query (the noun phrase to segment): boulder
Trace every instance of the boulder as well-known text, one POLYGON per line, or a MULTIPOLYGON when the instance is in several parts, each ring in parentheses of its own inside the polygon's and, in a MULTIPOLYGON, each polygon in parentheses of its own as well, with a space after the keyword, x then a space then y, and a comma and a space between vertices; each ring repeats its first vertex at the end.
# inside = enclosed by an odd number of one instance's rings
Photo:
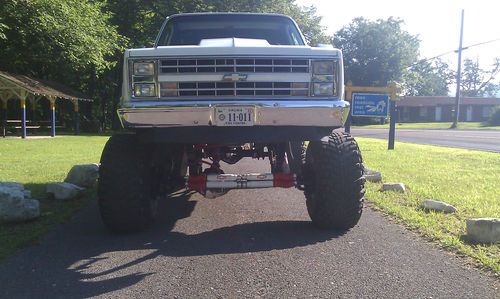
POLYGON ((60 183, 51 183, 47 184, 46 193, 53 196, 55 199, 62 200, 67 200, 72 199, 78 196, 81 192, 85 190, 84 188, 75 185, 70 183, 62 182, 58 182, 60 183))
POLYGON ((380 172, 372 171, 367 173, 365 172, 364 176, 367 181, 372 182, 381 182, 382 180, 382 174, 380 172))
POLYGON ((72 167, 64 181, 64 182, 73 184, 78 186, 87 188, 92 187, 95 183, 99 175, 99 164, 85 164, 83 165, 76 165, 72 167))
POLYGON ((441 212, 446 213, 454 213, 458 210, 455 207, 447 203, 430 199, 427 199, 423 201, 422 206, 425 210, 429 210, 441 212))
POLYGON ((466 219, 467 236, 470 240, 481 243, 496 243, 500 242, 500 218, 475 218, 471 219, 466 219))
POLYGON ((384 183, 380 191, 384 192, 385 191, 394 191, 398 192, 405 193, 406 191, 405 185, 402 183, 384 183))
POLYGON ((14 184, 6 185, 4 182, 0 187, 0 222, 17 222, 30 220, 40 216, 40 206, 38 201, 30 198, 25 198, 25 194, 23 189, 19 189, 19 184, 14 184))
POLYGON ((15 189, 24 190, 24 185, 20 183, 14 182, 0 182, 0 188, 4 188, 2 187, 9 188, 13 188, 15 189))
POLYGON ((23 190, 24 198, 30 199, 31 197, 32 199, 32 194, 30 190, 23 190))

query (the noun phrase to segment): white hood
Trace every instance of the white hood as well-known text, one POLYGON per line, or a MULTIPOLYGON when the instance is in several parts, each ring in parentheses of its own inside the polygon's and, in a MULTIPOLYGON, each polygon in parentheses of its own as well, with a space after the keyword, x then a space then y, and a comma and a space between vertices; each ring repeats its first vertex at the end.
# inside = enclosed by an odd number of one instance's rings
POLYGON ((340 50, 328 47, 292 46, 288 45, 284 46, 280 45, 270 45, 266 40, 234 38, 222 38, 218 39, 205 39, 201 41, 199 45, 193 46, 161 46, 154 48, 131 49, 126 51, 125 57, 141 57, 192 56, 237 56, 241 55, 244 56, 248 55, 257 56, 300 56, 311 57, 324 56, 340 58, 340 50))

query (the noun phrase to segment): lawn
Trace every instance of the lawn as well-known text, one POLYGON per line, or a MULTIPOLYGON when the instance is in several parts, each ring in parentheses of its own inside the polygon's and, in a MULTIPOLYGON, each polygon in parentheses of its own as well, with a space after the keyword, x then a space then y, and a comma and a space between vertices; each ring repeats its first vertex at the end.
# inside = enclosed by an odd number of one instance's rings
POLYGON ((66 136, 53 138, 35 139, 0 138, 0 182, 13 181, 23 183, 27 189, 31 190, 34 198, 40 199, 42 216, 38 220, 21 224, 0 224, 0 260, 12 253, 17 249, 35 242, 44 235, 51 225, 65 221, 75 212, 95 197, 95 190, 90 190, 86 196, 69 202, 61 202, 45 199, 44 191, 46 183, 63 181, 67 173, 74 164, 98 163, 104 145, 109 137, 103 136, 66 136))
MULTIPOLYGON (((396 128, 403 129, 449 129, 452 123, 446 122, 430 122, 428 123, 396 123, 396 128)), ((475 130, 500 130, 500 126, 487 126, 483 123, 479 122, 460 122, 458 125, 458 129, 475 130)), ((384 129, 382 128, 388 129, 390 124, 384 124, 382 125, 376 125, 352 126, 358 128, 379 128, 384 129)))
POLYGON ((490 217, 500 218, 500 154, 476 151, 406 143, 396 143, 396 150, 390 151, 386 150, 386 141, 364 138, 357 138, 361 148, 365 164, 369 169, 381 171, 385 182, 403 182, 410 190, 405 194, 386 192, 378 192, 382 184, 376 183, 367 183, 366 199, 377 207, 444 247, 473 258, 479 264, 492 271, 500 276, 500 244, 492 245, 469 244, 464 237, 466 232, 465 218, 490 217), (454 214, 444 214, 432 212, 426 212, 419 207, 423 199, 435 199, 447 202, 455 206, 459 211, 454 214))

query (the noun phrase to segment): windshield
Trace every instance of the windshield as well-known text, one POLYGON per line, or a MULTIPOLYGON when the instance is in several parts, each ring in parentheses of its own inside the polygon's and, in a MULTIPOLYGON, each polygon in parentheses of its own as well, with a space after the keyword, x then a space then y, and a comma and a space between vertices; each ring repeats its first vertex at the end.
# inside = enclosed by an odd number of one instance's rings
POLYGON ((158 41, 158 46, 191 45, 199 45, 202 39, 227 38, 237 38, 260 39, 266 40, 270 45, 304 45, 302 38, 296 26, 292 20, 283 16, 267 15, 252 15, 230 14, 225 15, 217 14, 212 15, 188 15, 173 17, 168 21, 163 30, 158 41))

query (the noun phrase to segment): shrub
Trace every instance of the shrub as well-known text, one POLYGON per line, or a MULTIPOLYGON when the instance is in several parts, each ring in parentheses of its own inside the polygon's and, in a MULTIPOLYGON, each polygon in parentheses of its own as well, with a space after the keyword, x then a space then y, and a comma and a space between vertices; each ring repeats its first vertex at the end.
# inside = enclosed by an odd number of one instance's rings
POLYGON ((489 125, 495 126, 500 125, 500 106, 496 106, 493 110, 493 111, 488 121, 489 125))
POLYGON ((383 124, 387 122, 386 118, 374 117, 358 117, 354 116, 353 118, 352 116, 352 124, 359 125, 374 125, 383 124))

